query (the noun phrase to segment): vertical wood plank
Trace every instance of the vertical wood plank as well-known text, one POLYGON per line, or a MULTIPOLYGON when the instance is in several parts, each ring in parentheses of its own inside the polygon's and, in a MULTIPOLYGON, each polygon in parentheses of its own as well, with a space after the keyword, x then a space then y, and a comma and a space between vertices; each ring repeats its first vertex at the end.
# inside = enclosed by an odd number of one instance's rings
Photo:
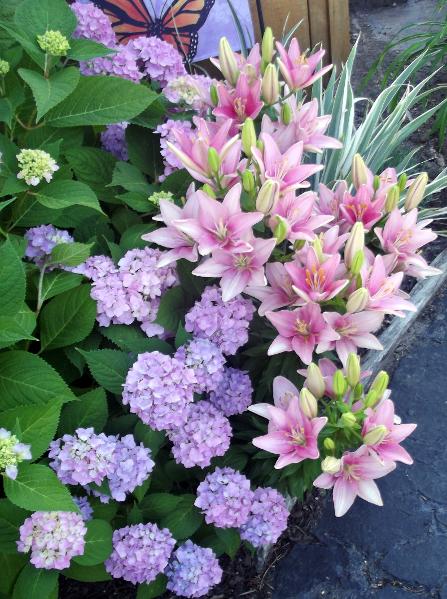
MULTIPOLYGON (((310 47, 310 37, 308 7, 307 0, 276 0, 260 0, 261 7, 265 25, 271 27, 276 38, 280 40, 284 31, 284 26, 286 23, 286 31, 290 30, 293 26, 302 21, 301 25, 298 29, 296 34, 303 49, 310 47)), ((261 37, 261 30, 260 26, 256 0, 250 0, 250 8, 253 20, 256 41, 260 41, 261 37)))
POLYGON ((331 43, 329 25, 328 4, 328 0, 308 0, 309 23, 311 48, 320 43, 326 51, 327 62, 330 63, 331 43))
POLYGON ((334 64, 339 65, 346 61, 350 51, 350 29, 349 6, 349 0, 328 0, 328 11, 331 46, 331 59, 334 64))

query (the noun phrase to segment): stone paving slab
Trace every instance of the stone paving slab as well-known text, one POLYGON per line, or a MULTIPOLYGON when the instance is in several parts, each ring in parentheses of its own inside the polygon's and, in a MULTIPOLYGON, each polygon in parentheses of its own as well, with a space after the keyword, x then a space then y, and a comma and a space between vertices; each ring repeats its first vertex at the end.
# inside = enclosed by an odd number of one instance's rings
POLYGON ((396 352, 396 356, 403 352, 393 374, 391 384, 397 412, 405 422, 417 422, 419 427, 404 444, 415 460, 414 466, 399 465, 394 472, 378 482, 385 505, 382 509, 358 499, 346 516, 335 519, 331 497, 327 498, 322 518, 312 532, 314 539, 310 544, 297 544, 276 568, 273 599, 398 599, 424 598, 447 599, 447 287, 444 287, 416 324, 412 334, 396 352))

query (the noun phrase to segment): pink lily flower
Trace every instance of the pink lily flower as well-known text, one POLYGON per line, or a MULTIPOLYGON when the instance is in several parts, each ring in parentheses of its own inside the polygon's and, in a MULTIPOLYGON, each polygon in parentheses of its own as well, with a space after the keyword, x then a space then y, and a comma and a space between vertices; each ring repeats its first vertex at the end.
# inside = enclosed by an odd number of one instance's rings
POLYGON ((331 69, 332 65, 325 66, 316 73, 316 69, 325 54, 325 50, 320 50, 307 57, 305 53, 301 53, 300 47, 297 39, 293 38, 287 51, 281 43, 276 42, 276 46, 280 57, 278 61, 280 70, 288 87, 294 91, 304 88, 311 85, 331 69))
POLYGON ((336 186, 334 191, 330 189, 325 185, 321 183, 319 185, 318 197, 315 206, 315 212, 319 215, 333 216, 333 223, 339 226, 341 233, 345 233, 350 230, 350 225, 346 221, 340 209, 344 197, 347 192, 347 183, 344 181, 340 181, 336 186))
POLYGON ((324 351, 335 349, 343 365, 345 366, 350 352, 356 353, 358 347, 379 350, 383 349, 382 345, 376 337, 370 332, 377 330, 381 325, 384 317, 382 313, 371 311, 364 311, 351 314, 349 313, 342 315, 336 312, 327 312, 323 315, 325 320, 338 335, 338 339, 321 344, 321 350, 324 351))
POLYGON ((276 121, 272 121, 268 115, 264 115, 262 121, 261 130, 271 135, 277 144, 281 152, 285 152, 292 144, 302 141, 304 151, 320 153, 326 148, 339 149, 344 145, 336 139, 328 136, 324 134, 328 127, 332 118, 330 115, 318 116, 319 106, 316 98, 307 103, 298 106, 294 97, 290 97, 286 101, 291 110, 291 121, 288 125, 284 125, 280 119, 276 121))
MULTIPOLYGON (((241 73, 247 74, 250 85, 261 75, 261 55, 259 43, 256 43, 251 50, 247 57, 244 57, 241 53, 233 52, 237 65, 241 73)), ((210 60, 220 71, 220 61, 216 58, 210 58, 210 60)))
POLYGON ((395 315, 400 317, 404 317, 404 310, 413 312, 417 311, 416 307, 407 299, 408 295, 400 289, 404 273, 400 272, 387 276, 385 264, 382 256, 379 255, 375 257, 372 267, 368 267, 361 274, 364 286, 369 293, 369 298, 366 307, 367 309, 395 315))
POLYGON ((177 144, 167 144, 170 149, 194 178, 215 188, 214 175, 208 162, 208 151, 212 146, 218 153, 221 161, 218 174, 220 178, 221 187, 225 188, 234 184, 237 179, 237 170, 240 165, 241 147, 241 142, 238 135, 230 137, 230 130, 233 122, 228 120, 218 123, 207 121, 196 116, 193 120, 197 128, 187 135, 184 131, 175 129, 174 133, 177 144))
POLYGON ((298 299, 292 288, 292 281, 284 265, 278 262, 267 263, 265 269, 268 286, 254 287, 247 287, 244 292, 262 302, 258 311, 260 316, 264 316, 266 312, 293 305, 298 299))
POLYGON ((170 248, 170 251, 164 252, 158 263, 158 267, 163 267, 182 258, 194 263, 199 259, 197 244, 194 240, 180 230, 176 224, 176 220, 187 218, 197 218, 199 213, 199 205, 197 199, 197 192, 190 195, 183 208, 179 207, 171 201, 160 199, 160 215, 153 217, 153 220, 163 221, 166 226, 155 230, 147 234, 142 235, 142 239, 155 243, 163 247, 170 248))
POLYGON ((349 510, 357 496, 375 505, 382 506, 383 502, 378 488, 374 480, 385 476, 395 469, 396 465, 394 462, 383 462, 375 455, 370 454, 367 447, 363 445, 354 452, 345 452, 340 460, 340 470, 334 474, 324 472, 314 480, 314 486, 325 489, 333 488, 333 499, 336 517, 341 517, 349 510))
POLYGON ((257 447, 269 452, 280 455, 275 464, 275 469, 281 469, 290 464, 295 464, 307 459, 315 459, 319 458, 318 435, 327 422, 327 417, 317 417, 311 419, 304 415, 300 408, 298 396, 294 395, 291 399, 286 409, 270 406, 269 417, 269 434, 254 438, 252 442, 257 447))
POLYGON ((295 351, 302 361, 307 365, 311 363, 314 349, 318 352, 324 351, 319 348, 326 346, 329 342, 339 340, 339 334, 332 329, 324 319, 319 305, 311 303, 292 311, 287 310, 276 312, 267 312, 265 315, 278 331, 279 335, 275 339, 269 348, 268 355, 273 355, 287 351, 295 351))
MULTIPOLYGON (((286 378, 282 376, 278 376, 273 379, 273 392, 274 406, 270 403, 259 403, 249 406, 248 410, 260 416, 271 420, 270 411, 271 408, 277 408, 286 411, 293 397, 299 397, 299 392, 295 385, 286 378)), ((272 426, 273 428, 273 423, 269 421, 269 431, 272 426)))
POLYGON ((307 164, 301 164, 303 152, 303 143, 299 142, 293 145, 283 154, 279 149, 277 144, 269 134, 265 133, 261 133, 260 138, 264 145, 263 153, 256 147, 252 147, 253 159, 258 166, 260 171, 260 176, 262 184, 269 179, 280 182, 280 190, 282 194, 301 188, 306 188, 311 185, 306 179, 322 169, 323 165, 307 164))
POLYGON ((379 442, 372 445, 368 445, 369 449, 374 451, 383 461, 398 461, 410 465, 414 462, 410 454, 399 444, 405 439, 416 429, 417 424, 395 424, 395 416, 394 403, 389 399, 383 399, 374 410, 370 408, 366 410, 367 416, 363 424, 362 434, 363 438, 369 432, 379 426, 384 426, 387 431, 383 438, 379 442))
MULTIPOLYGON (((329 397, 335 397, 333 389, 333 375, 338 369, 336 364, 331 360, 327 358, 321 358, 317 364, 322 374, 325 385, 325 394, 329 397)), ((307 379, 308 373, 307 369, 298 369, 297 372, 307 379)), ((360 377, 362 379, 368 377, 371 373, 371 371, 362 371, 360 377)), ((348 392, 346 397, 349 397, 349 392, 348 392)), ((304 384, 306 387, 306 380, 304 384)))
POLYGON ((332 220, 333 216, 319 215, 313 214, 314 206, 318 196, 313 192, 306 192, 298 196, 292 192, 286 194, 278 201, 273 210, 269 222, 269 227, 274 231, 278 221, 277 216, 281 217, 281 221, 286 223, 288 227, 286 238, 292 242, 299 240, 312 241, 315 237, 315 230, 324 226, 332 220))
POLYGON ((260 98, 261 90, 261 80, 258 79, 250 85, 248 76, 242 73, 239 76, 235 89, 230 89, 224 84, 218 84, 217 90, 219 101, 218 106, 213 110, 213 114, 217 117, 223 117, 234 121, 241 124, 248 118, 255 119, 258 115, 264 105, 260 98))
POLYGON ((260 286, 265 285, 264 265, 270 256, 276 244, 275 239, 265 239, 250 237, 247 240, 252 249, 248 251, 237 252, 218 249, 213 252, 212 257, 207 259, 193 271, 193 275, 205 277, 221 277, 220 283, 223 301, 228 301, 244 291, 249 286, 260 286))
POLYGON ((358 222, 362 222, 367 232, 383 215, 383 209, 386 198, 386 194, 382 194, 374 200, 374 191, 366 185, 362 185, 354 196, 346 192, 340 205, 340 211, 346 221, 352 225, 358 222))
POLYGON ((285 264, 285 268, 292 280, 293 285, 292 288, 295 293, 306 302, 320 302, 329 300, 336 296, 349 283, 348 279, 338 279, 336 274, 341 259, 340 254, 335 254, 322 261, 319 258, 314 248, 310 246, 307 250, 305 261, 303 265, 298 264, 296 261, 285 264))
POLYGON ((193 218, 177 220, 175 224, 178 229, 197 242, 200 254, 206 255, 217 249, 224 249, 239 252, 252 251, 250 244, 240 239, 250 231, 253 225, 261 221, 264 216, 262 212, 242 212, 240 204, 240 196, 243 188, 239 182, 228 191, 222 202, 216 200, 201 191, 196 192, 198 207, 198 214, 193 218))

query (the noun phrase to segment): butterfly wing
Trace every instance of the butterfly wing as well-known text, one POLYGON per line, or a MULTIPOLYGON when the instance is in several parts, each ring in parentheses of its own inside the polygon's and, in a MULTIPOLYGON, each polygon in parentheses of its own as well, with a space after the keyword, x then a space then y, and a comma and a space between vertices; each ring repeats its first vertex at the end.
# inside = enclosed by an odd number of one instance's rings
POLYGON ((141 36, 153 35, 154 21, 146 7, 143 0, 93 0, 94 4, 104 12, 110 19, 119 42, 127 43, 131 38, 141 36))

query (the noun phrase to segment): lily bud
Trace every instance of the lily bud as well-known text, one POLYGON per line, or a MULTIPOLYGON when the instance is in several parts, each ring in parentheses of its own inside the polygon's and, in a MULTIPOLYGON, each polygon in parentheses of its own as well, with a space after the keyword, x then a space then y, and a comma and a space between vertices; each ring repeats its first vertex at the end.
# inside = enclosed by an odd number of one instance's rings
POLYGON ((366 408, 372 408, 376 406, 380 400, 380 396, 379 395, 376 391, 372 390, 370 390, 365 397, 364 402, 365 409, 366 408))
POLYGON ((413 182, 409 188, 407 196, 405 202, 405 210, 408 212, 417 207, 423 199, 424 197, 428 181, 428 176, 426 172, 424 172, 417 177, 413 182))
POLYGON ((360 154, 355 154, 352 165, 352 178, 355 188, 358 190, 360 186, 366 184, 368 180, 368 173, 366 165, 363 159, 360 154))
POLYGON ((400 189, 398 185, 394 185, 396 186, 391 187, 387 194, 385 205, 385 211, 389 213, 393 211, 398 205, 400 197, 400 189))
POLYGON ((382 442, 388 433, 387 427, 383 425, 378 425, 370 430, 370 431, 363 436, 363 440, 365 445, 376 445, 382 442))
POLYGON ((252 172, 248 170, 247 170, 242 173, 242 182, 244 190, 248 193, 252 193, 254 191, 255 187, 255 182, 254 177, 252 172))
POLYGON ((345 263, 348 268, 351 268, 355 257, 359 252, 363 252, 365 243, 365 236, 364 227, 362 222, 356 222, 353 227, 345 247, 344 256, 345 263))
POLYGON ((353 260, 351 266, 350 270, 353 275, 358 275, 360 272, 364 262, 364 252, 360 249, 355 255, 353 260))
POLYGON ((367 289, 363 287, 361 287, 349 295, 347 302, 346 307, 348 313, 354 313, 362 311, 365 309, 369 300, 369 293, 367 289))
POLYGON ((322 461, 321 466, 323 472, 330 474, 336 474, 340 471, 341 465, 341 460, 337 458, 330 456, 328 456, 322 461))
POLYGON ((333 388, 335 395, 341 397, 345 395, 348 389, 348 385, 345 376, 341 370, 337 370, 333 376, 333 388))
POLYGON ((302 411, 307 417, 311 419, 316 417, 318 414, 318 404, 316 399, 313 395, 307 388, 303 388, 300 393, 299 400, 299 404, 302 411))
POLYGON ((210 86, 210 98, 213 105, 213 106, 217 106, 219 102, 218 91, 217 93, 217 88, 214 84, 210 86))
POLYGON ((373 179, 373 189, 375 193, 378 189, 379 189, 381 181, 379 175, 375 175, 373 179))
POLYGON ((267 179, 262 186, 259 191, 256 201, 256 210, 265 214, 268 215, 271 211, 277 202, 279 198, 280 189, 280 185, 278 181, 267 179))
POLYGON ((281 119, 284 125, 289 125, 292 119, 292 111, 290 105, 286 102, 282 105, 281 110, 281 119))
POLYGON ((208 184, 204 184, 202 187, 202 191, 209 196, 214 199, 216 198, 216 195, 212 187, 208 184))
POLYGON ((324 439, 323 444, 324 447, 326 451, 331 452, 333 452, 335 449, 335 444, 333 440, 329 437, 328 437, 324 439))
POLYGON ((370 390, 375 391, 379 396, 380 399, 388 387, 389 383, 389 374, 385 371, 380 371, 375 378, 373 382, 370 387, 370 390))
POLYGON ((406 188, 406 184, 408 179, 408 176, 404 173, 402 173, 399 178, 398 181, 399 188, 402 193, 406 188))
POLYGON ((316 236, 313 242, 312 241, 312 246, 315 251, 316 254, 319 261, 322 262, 324 261, 324 256, 323 247, 320 236, 316 236))
POLYGON ((305 246, 306 242, 305 240, 296 240, 293 245, 293 248, 295 252, 297 252, 303 248, 305 246))
POLYGON ((214 147, 210 147, 208 150, 208 165, 212 173, 214 174, 218 173, 220 165, 220 158, 217 151, 214 147))
POLYGON ((341 415, 340 420, 342 425, 347 428, 352 428, 357 422, 355 415, 351 412, 346 412, 341 415))
POLYGON ((235 55, 226 37, 221 37, 219 44, 219 61, 220 69, 224 77, 231 85, 235 86, 239 75, 239 70, 236 59, 235 55))
POLYGON ((321 371, 317 364, 312 363, 307 367, 306 386, 314 396, 319 399, 323 397, 325 393, 325 384, 323 376, 321 371))
POLYGON ((268 64, 265 70, 262 80, 262 96, 267 105, 271 105, 275 103, 278 99, 280 91, 279 86, 278 72, 276 66, 272 64, 268 64))
POLYGON ((256 145, 257 138, 253 120, 251 118, 247 118, 244 123, 242 127, 241 140, 242 138, 242 146, 243 150, 247 157, 252 157, 252 147, 256 145))
POLYGON ((262 140, 258 139, 256 142, 256 147, 262 152, 264 152, 264 142, 263 144, 262 140))
POLYGON ((274 38, 273 33, 271 27, 267 27, 264 32, 263 39, 262 37, 261 51, 262 61, 265 66, 272 61, 274 49, 274 38))
POLYGON ((360 360, 357 354, 351 352, 348 356, 347 365, 346 369, 347 373, 346 377, 349 384, 351 388, 354 388, 360 380, 361 371, 360 368, 360 360))
POLYGON ((276 221, 277 223, 273 231, 273 234, 276 239, 276 244, 278 245, 282 243, 286 239, 289 230, 289 226, 287 222, 282 216, 276 215, 276 221))

